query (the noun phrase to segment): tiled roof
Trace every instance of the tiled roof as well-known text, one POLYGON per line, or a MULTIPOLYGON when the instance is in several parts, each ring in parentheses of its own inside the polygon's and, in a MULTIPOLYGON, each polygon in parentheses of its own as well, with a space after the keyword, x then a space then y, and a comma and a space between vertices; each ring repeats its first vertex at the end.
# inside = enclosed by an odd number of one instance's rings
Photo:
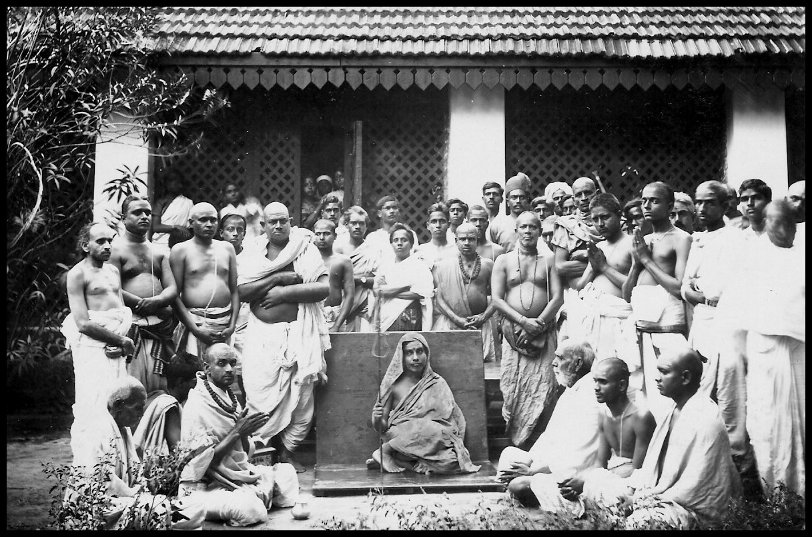
POLYGON ((805 50, 805 8, 799 7, 470 7, 358 8, 173 7, 162 9, 162 20, 157 29, 156 49, 173 54, 212 55, 242 55, 258 52, 270 56, 455 56, 460 57, 505 56, 521 57, 584 56, 610 58, 660 58, 729 57, 738 54, 803 54, 805 50))

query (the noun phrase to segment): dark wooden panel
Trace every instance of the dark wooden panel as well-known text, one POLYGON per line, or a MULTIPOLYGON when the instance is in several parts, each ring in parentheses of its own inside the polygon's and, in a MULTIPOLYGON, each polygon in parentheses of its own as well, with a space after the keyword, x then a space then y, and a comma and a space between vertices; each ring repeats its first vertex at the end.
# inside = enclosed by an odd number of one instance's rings
MULTIPOLYGON (((388 366, 397 343, 404 332, 393 332, 382 335, 383 358, 377 359, 372 355, 376 334, 372 333, 331 334, 332 350, 326 357, 329 384, 318 389, 316 396, 316 459, 319 466, 342 464, 362 465, 380 445, 378 435, 370 426, 370 415, 377 396, 381 378, 388 366)), ((483 359, 479 333, 467 331, 423 333, 430 347, 432 368, 447 381, 466 420, 466 433, 464 441, 473 461, 484 461, 488 459, 483 359)))

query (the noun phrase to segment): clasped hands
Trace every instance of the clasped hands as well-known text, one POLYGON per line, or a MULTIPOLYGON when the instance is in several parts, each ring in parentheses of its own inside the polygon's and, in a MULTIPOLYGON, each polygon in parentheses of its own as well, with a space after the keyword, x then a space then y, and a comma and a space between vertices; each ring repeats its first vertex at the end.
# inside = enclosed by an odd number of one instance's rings
POLYGON ((651 259, 651 251, 649 246, 645 242, 644 237, 639 227, 635 227, 632 236, 632 250, 633 260, 638 264, 642 264, 647 260, 651 259))
POLYGON ((550 328, 550 323, 546 323, 538 318, 531 318, 523 317, 521 321, 519 322, 520 328, 517 338, 517 344, 520 346, 524 346, 550 328))
POLYGON ((248 415, 248 408, 246 407, 239 416, 234 427, 234 432, 240 436, 244 437, 252 434, 260 428, 269 420, 271 413, 262 412, 258 412, 248 415))
POLYGON ((215 343, 225 342, 234 332, 234 328, 228 327, 222 330, 219 330, 204 326, 198 326, 193 331, 193 335, 208 345, 211 345, 215 343))

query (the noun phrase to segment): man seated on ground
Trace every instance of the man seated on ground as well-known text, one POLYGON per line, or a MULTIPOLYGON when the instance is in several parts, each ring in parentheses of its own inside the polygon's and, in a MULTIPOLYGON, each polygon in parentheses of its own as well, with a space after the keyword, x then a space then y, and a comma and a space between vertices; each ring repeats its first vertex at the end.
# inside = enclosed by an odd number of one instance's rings
MULTIPOLYGON (((579 340, 587 340, 596 352, 596 364, 607 357, 627 358, 636 356, 634 327, 629 323, 628 319, 632 311, 630 304, 622 298, 622 287, 625 282, 632 263, 632 238, 623 233, 620 225, 621 207, 616 197, 608 193, 596 194, 590 203, 591 217, 603 241, 587 244, 588 266, 574 287, 578 290, 578 300, 572 300, 568 306, 567 336, 579 340)), ((637 370, 641 366, 635 358, 629 366, 629 370, 637 370)))
POLYGON ((505 251, 501 246, 490 241, 488 231, 489 222, 487 209, 480 205, 472 205, 468 213, 468 220, 478 231, 477 253, 484 259, 494 260, 505 251))
POLYGON ((271 466, 255 466, 248 461, 254 450, 254 443, 250 436, 266 423, 274 411, 250 413, 240 405, 230 388, 237 359, 235 349, 223 343, 217 343, 208 348, 205 355, 204 372, 197 373, 197 384, 189 393, 182 417, 182 442, 192 448, 207 447, 190 460, 183 470, 180 479, 180 496, 192 496, 204 505, 206 520, 226 520, 231 526, 246 526, 267 520, 267 512, 272 506, 289 507, 294 504, 299 492, 299 484, 295 469, 289 463, 278 463, 271 466))
POLYGON ((492 326, 489 320, 495 309, 490 299, 490 284, 493 262, 488 259, 482 259, 476 250, 478 231, 472 224, 465 222, 457 228, 456 245, 459 251, 458 256, 440 261, 433 270, 434 285, 436 290, 435 301, 437 313, 432 331, 459 330, 481 330, 484 361, 493 361, 495 353, 492 326))
POLYGON ((593 497, 581 493, 599 491, 604 482, 613 482, 631 475, 634 470, 641 467, 656 424, 650 412, 629 399, 627 393, 629 373, 626 363, 617 358, 608 358, 593 366, 595 396, 603 411, 599 418, 599 443, 596 468, 588 469, 558 483, 538 480, 531 482, 531 487, 539 503, 541 509, 549 511, 567 510, 577 515, 584 512, 584 500, 600 501, 601 497, 593 497), (590 482, 590 489, 585 489, 585 482, 590 482))
POLYGON ((557 488, 557 483, 575 476, 582 470, 597 467, 600 441, 599 422, 603 412, 596 399, 594 391, 595 386, 591 372, 594 354, 588 343, 565 340, 557 349, 553 365, 556 381, 565 389, 556 404, 547 427, 528 452, 509 445, 501 454, 497 470, 497 478, 508 484, 508 493, 525 505, 535 505, 537 501, 535 491, 553 487, 557 488))
POLYGON ((333 249, 334 253, 348 256, 351 262, 354 291, 347 299, 351 303, 347 314, 343 323, 334 323, 331 329, 340 332, 366 332, 371 330, 371 313, 368 306, 369 295, 374 284, 374 279, 381 263, 381 257, 379 248, 374 242, 367 239, 366 234, 369 223, 368 213, 361 206, 351 206, 346 212, 346 220, 349 231, 344 241, 335 240, 333 249))
POLYGON ((702 364, 696 352, 686 346, 678 349, 664 351, 657 364, 658 373, 657 386, 662 395, 673 400, 665 419, 656 426, 641 468, 625 479, 596 486, 588 480, 584 486, 585 495, 603 498, 598 504, 609 506, 619 502, 624 510, 631 513, 626 522, 628 528, 646 528, 654 522, 676 529, 714 528, 726 517, 730 499, 740 493, 740 481, 732 460, 728 436, 716 405, 707 397, 697 393, 702 373, 702 364))
POLYGON ((170 253, 170 264, 179 292, 174 304, 176 314, 180 322, 174 334, 178 352, 185 351, 200 358, 206 347, 214 343, 229 341, 235 329, 240 307, 240 299, 237 288, 236 254, 232 245, 226 241, 213 240, 218 226, 217 212, 210 203, 197 203, 192 209, 189 220, 194 235, 192 239, 174 246, 170 253))
POLYGON ((353 305, 353 299, 355 291, 353 268, 352 262, 348 256, 343 254, 334 252, 333 247, 336 238, 335 225, 331 220, 321 219, 314 224, 314 237, 313 244, 318 248, 329 275, 330 292, 323 304, 323 309, 330 331, 337 331, 348 316, 353 305))
POLYGON ((448 240, 447 231, 449 227, 449 214, 447 206, 442 203, 435 203, 430 206, 428 212, 428 217, 426 226, 430 234, 430 241, 426 243, 420 244, 415 248, 413 252, 417 259, 421 259, 431 271, 440 260, 448 257, 452 257, 456 258, 457 248, 453 240, 448 240))
POLYGON ((372 327, 377 331, 412 331, 429 330, 433 319, 433 302, 434 288, 431 272, 425 263, 411 254, 413 233, 405 224, 397 223, 392 228, 390 245, 394 255, 394 260, 383 263, 374 280, 374 294, 370 305, 374 312, 373 318, 378 326, 372 327))
POLYGON ((167 381, 167 390, 156 390, 148 394, 146 402, 146 409, 133 436, 137 451, 140 457, 147 451, 164 455, 174 451, 181 438, 181 407, 185 402, 189 392, 194 386, 196 382, 196 374, 200 367, 197 361, 176 359, 167 364, 165 372, 167 381))
MULTIPOLYGON (((151 512, 152 516, 167 517, 171 522, 171 529, 202 529, 203 507, 196 499, 188 498, 169 499, 162 494, 151 495, 139 466, 140 461, 131 434, 131 428, 136 426, 143 413, 146 395, 143 385, 134 377, 124 376, 110 385, 106 411, 97 413, 98 424, 94 431, 81 439, 81 448, 75 453, 74 465, 84 468, 87 473, 93 472, 93 467, 109 456, 104 465, 110 476, 104 491, 112 503, 104 510, 105 529, 122 529, 134 515, 136 523, 151 512)), ((84 493, 81 491, 67 490, 65 501, 71 501, 73 495, 84 493)))
POLYGON ((372 426, 382 437, 382 447, 374 452, 367 462, 369 468, 382 467, 385 472, 402 472, 407 469, 417 473, 455 474, 476 472, 481 467, 472 463, 469 452, 463 443, 466 425, 464 417, 446 381, 431 369, 429 347, 423 335, 411 333, 403 335, 397 345, 389 366, 382 380, 378 394, 378 399, 372 410, 372 426))

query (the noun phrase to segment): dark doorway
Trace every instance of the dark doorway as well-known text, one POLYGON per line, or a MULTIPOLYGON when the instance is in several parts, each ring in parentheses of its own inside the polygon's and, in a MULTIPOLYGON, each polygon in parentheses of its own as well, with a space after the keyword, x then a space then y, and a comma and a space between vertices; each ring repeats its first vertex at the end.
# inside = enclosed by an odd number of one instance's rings
POLYGON ((346 129, 335 125, 328 121, 317 124, 306 124, 302 126, 301 137, 301 170, 303 178, 309 176, 315 179, 319 176, 325 174, 334 179, 336 170, 344 171, 344 152, 346 129))

